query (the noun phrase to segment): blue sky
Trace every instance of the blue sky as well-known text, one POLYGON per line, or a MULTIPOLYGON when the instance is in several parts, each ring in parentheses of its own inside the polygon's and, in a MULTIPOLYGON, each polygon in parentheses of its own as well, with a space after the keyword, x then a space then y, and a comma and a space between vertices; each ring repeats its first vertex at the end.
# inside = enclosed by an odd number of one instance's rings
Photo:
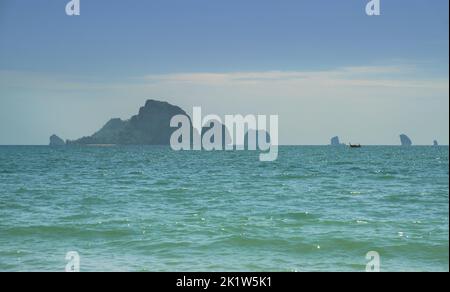
POLYGON ((150 0, 81 0, 81 16, 69 17, 65 15, 66 0, 0 0, 0 144, 46 144, 49 135, 55 133, 71 139, 92 133, 111 117, 129 118, 149 98, 167 100, 188 109, 200 104, 208 111, 220 114, 235 113, 276 113, 280 115, 280 142, 287 144, 325 144, 331 135, 341 135, 343 140, 372 144, 397 144, 399 133, 406 132, 419 144, 429 144, 436 138, 448 145, 448 0, 381 0, 382 16, 369 18, 365 13, 366 0, 150 0), (363 126, 352 130, 351 121, 359 117, 363 126), (256 81, 251 83, 241 82, 250 75, 256 81))

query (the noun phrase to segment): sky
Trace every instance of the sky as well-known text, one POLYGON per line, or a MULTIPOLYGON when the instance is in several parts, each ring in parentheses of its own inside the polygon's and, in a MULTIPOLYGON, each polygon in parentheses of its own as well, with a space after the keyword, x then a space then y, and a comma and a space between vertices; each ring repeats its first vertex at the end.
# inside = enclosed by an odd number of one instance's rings
POLYGON ((47 144, 50 135, 57 134, 65 139, 73 139, 92 134, 111 118, 130 118, 149 99, 168 101, 190 112, 193 106, 202 106, 204 114, 278 114, 280 143, 306 145, 327 144, 332 136, 339 135, 343 142, 386 145, 399 144, 399 134, 407 133, 415 144, 430 145, 434 139, 449 145, 449 29, 448 0, 381 0, 381 16, 366 16, 365 7, 369 0, 135 0, 81 0, 81 16, 66 16, 65 7, 69 0, 0 0, 0 145, 47 144))

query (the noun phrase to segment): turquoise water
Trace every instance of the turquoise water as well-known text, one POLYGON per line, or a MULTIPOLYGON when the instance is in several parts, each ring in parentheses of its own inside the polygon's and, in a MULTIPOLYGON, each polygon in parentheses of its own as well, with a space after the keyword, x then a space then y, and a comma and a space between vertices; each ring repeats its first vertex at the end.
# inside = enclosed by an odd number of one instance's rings
POLYGON ((267 163, 258 162, 258 152, 174 152, 164 147, 57 148, 43 147, 0 147, 0 271, 64 271, 66 265, 65 256, 68 251, 77 251, 81 256, 81 271, 365 271, 367 251, 376 251, 381 255, 381 271, 449 271, 449 147, 370 147, 359 149, 323 147, 281 147, 278 161, 267 163))

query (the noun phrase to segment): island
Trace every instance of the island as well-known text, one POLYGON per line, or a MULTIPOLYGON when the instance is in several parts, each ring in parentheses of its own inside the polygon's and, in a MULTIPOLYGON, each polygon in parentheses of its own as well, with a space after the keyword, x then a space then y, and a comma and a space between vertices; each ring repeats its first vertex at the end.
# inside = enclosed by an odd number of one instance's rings
POLYGON ((179 107, 168 103, 154 100, 147 100, 144 106, 140 108, 139 113, 128 120, 122 120, 118 118, 114 118, 110 120, 98 131, 92 135, 88 136, 72 141, 68 140, 66 145, 169 145, 171 135, 176 129, 170 127, 170 122, 173 116, 178 115, 184 115, 188 116, 186 112, 179 107))
POLYGON ((333 137, 331 139, 330 145, 333 146, 342 146, 346 144, 340 142, 340 138, 337 136, 333 137))
POLYGON ((49 145, 52 146, 65 146, 66 144, 63 139, 62 139, 56 135, 52 135, 49 140, 50 140, 50 141, 49 145))
POLYGON ((411 139, 405 134, 401 134, 400 137, 401 145, 404 146, 412 146, 412 144, 413 144, 411 139))

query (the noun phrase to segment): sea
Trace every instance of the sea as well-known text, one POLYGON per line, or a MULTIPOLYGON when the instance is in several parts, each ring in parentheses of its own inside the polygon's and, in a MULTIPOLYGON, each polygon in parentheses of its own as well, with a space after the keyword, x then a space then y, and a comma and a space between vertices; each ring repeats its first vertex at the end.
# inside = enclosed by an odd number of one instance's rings
POLYGON ((0 271, 65 271, 70 260, 67 255, 74 252, 78 256, 80 271, 209 271, 273 271, 350 271, 363 272, 370 268, 376 255, 380 271, 449 271, 449 147, 413 147, 371 146, 358 149, 324 146, 282 146, 275 162, 259 162, 259 152, 251 151, 205 152, 176 152, 165 146, 64 147, 28 146, 1 146, 0 151, 0 271))

